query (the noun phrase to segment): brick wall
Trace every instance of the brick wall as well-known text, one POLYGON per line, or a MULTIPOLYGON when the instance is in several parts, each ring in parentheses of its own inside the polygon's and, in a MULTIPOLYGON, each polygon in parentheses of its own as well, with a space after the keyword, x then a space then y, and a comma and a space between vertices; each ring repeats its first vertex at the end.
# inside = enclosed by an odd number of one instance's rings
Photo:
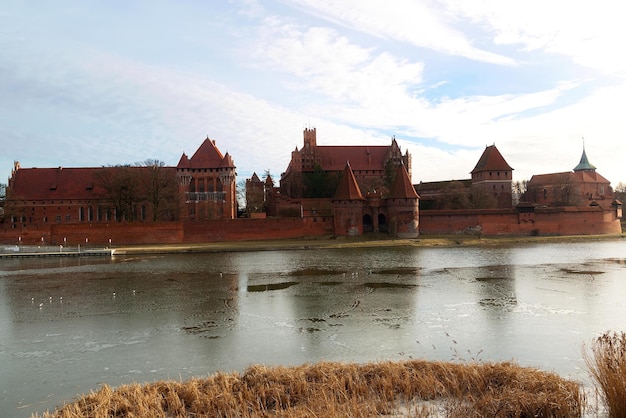
POLYGON ((294 218, 292 219, 242 219, 188 222, 136 223, 87 224, 81 223, 72 224, 48 225, 44 227, 35 227, 31 226, 18 229, 6 229, 0 232, 0 243, 13 245, 20 243, 26 245, 54 245, 65 244, 73 246, 80 245, 108 245, 110 241, 113 245, 200 242, 247 240, 278 239, 328 235, 333 234, 332 218, 294 218))
POLYGON ((491 235, 581 235, 604 234, 621 234, 621 226, 615 210, 604 210, 599 207, 563 207, 559 208, 538 208, 532 213, 519 213, 514 209, 496 209, 465 211, 420 211, 420 234, 450 234, 461 233, 491 235))
MULTIPOLYGON (((191 222, 133 223, 88 224, 55 224, 42 227, 26 227, 19 229, 5 229, 0 231, 0 243, 13 246, 19 242, 25 245, 35 245, 43 243, 47 245, 84 245, 87 239, 89 245, 107 245, 110 239, 113 245, 161 243, 210 242, 218 241, 279 239, 329 235, 334 234, 333 217, 308 217, 310 218, 264 219, 240 219, 191 222)), ((568 235, 621 234, 621 225, 615 210, 604 210, 599 207, 566 207, 562 208, 537 208, 534 212, 522 213, 512 209, 497 209, 466 211, 420 211, 419 230, 421 234, 453 234, 460 233, 490 235, 568 235)))

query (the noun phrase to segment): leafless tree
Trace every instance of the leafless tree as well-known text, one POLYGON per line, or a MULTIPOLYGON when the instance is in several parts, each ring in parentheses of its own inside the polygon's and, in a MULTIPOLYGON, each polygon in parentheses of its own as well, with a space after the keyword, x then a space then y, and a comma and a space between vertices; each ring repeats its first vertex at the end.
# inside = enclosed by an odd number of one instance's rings
POLYGON ((135 165, 146 168, 140 171, 139 180, 142 194, 152 207, 152 220, 156 221, 163 218, 170 220, 175 217, 177 196, 177 184, 174 172, 166 167, 164 162, 156 159, 148 159, 135 165))
POLYGON ((132 167, 127 165, 123 166, 104 167, 95 173, 95 179, 98 184, 104 191, 104 199, 108 200, 115 210, 115 215, 116 221, 120 222, 124 220, 131 221, 135 220, 135 211, 136 203, 141 200, 140 195, 140 187, 136 172, 132 167))

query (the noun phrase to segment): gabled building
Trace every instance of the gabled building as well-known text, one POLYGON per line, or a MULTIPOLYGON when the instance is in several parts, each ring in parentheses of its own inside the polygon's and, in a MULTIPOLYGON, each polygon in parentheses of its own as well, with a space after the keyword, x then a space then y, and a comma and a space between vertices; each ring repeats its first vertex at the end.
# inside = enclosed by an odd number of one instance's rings
POLYGON ((471 172, 471 180, 472 188, 476 190, 482 191, 485 195, 490 196, 495 200, 497 208, 510 208, 512 205, 512 174, 513 168, 508 164, 494 144, 486 147, 477 164, 471 172))
POLYGON ((596 171, 596 167, 590 163, 585 150, 584 146, 580 161, 572 171, 537 175, 533 175, 527 185, 527 189, 523 200, 533 204, 545 206, 581 206, 596 205, 608 207, 614 204, 614 195, 610 182, 596 171))
POLYGON ((371 146, 367 145, 349 146, 331 145, 327 146, 317 145, 316 129, 307 129, 303 131, 304 141, 303 146, 300 150, 296 148, 292 153, 290 163, 280 179, 280 191, 283 196, 294 198, 332 198, 347 161, 361 190, 366 193, 376 191, 387 192, 395 176, 396 171, 400 165, 404 165, 410 176, 411 172, 411 157, 408 151, 403 155, 394 137, 389 146, 371 146))
POLYGON ((199 220, 234 219, 237 215, 236 188, 236 168, 232 159, 228 153, 222 155, 215 142, 207 137, 191 158, 183 153, 176 168, 176 175, 179 186, 179 199, 181 210, 181 220, 199 220))
POLYGON ((359 235, 370 232, 381 232, 400 237, 413 237, 418 235, 418 213, 419 197, 410 180, 411 157, 408 151, 403 155, 394 137, 389 146, 317 146, 315 129, 304 129, 304 148, 294 151, 288 167, 281 177, 280 186, 268 192, 273 183, 266 185, 268 215, 278 217, 298 217, 314 221, 331 222, 334 233, 338 235, 359 235))
POLYGON ((15 162, 8 185, 6 206, 7 214, 5 221, 13 229, 31 226, 41 226, 52 223, 103 223, 119 221, 136 221, 173 220, 177 209, 170 204, 172 195, 175 172, 172 167, 130 166, 83 168, 22 168, 19 162, 15 162), (163 198, 157 201, 152 197, 158 187, 163 198), (171 179, 168 185, 167 178, 171 179))
POLYGON ((207 138, 190 159, 183 153, 177 167, 165 166, 158 164, 142 166, 119 166, 76 168, 22 168, 19 162, 15 162, 7 187, 5 228, 13 229, 45 226, 51 224, 92 224, 128 221, 140 222, 213 219, 232 219, 236 217, 235 167, 232 159, 228 154, 222 155, 215 143, 207 138))
POLYGON ((492 145, 485 148, 471 174, 471 179, 438 181, 434 182, 421 182, 414 187, 420 195, 423 210, 475 209, 512 208, 512 174, 513 170, 496 147, 492 145))

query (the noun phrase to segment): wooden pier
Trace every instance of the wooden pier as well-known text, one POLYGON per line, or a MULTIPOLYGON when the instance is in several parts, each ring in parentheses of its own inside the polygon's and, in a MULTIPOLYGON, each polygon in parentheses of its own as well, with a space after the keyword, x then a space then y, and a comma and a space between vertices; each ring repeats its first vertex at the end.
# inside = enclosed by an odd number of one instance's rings
POLYGON ((0 259, 15 258, 33 258, 56 257, 108 257, 112 256, 113 252, 111 249, 95 249, 93 250, 88 250, 78 251, 74 250, 52 251, 24 251, 0 252, 0 259))

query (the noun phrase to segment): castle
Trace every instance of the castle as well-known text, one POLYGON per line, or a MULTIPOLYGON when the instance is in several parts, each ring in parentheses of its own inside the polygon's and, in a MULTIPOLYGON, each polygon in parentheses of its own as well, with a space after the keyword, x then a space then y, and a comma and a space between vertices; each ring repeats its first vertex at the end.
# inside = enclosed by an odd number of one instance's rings
POLYGON ((291 153, 291 159, 277 186, 269 173, 263 181, 255 174, 246 181, 247 219, 238 218, 236 167, 231 156, 220 152, 215 141, 207 137, 190 159, 184 152, 175 168, 151 160, 138 166, 80 168, 23 168, 16 161, 7 189, 4 220, 0 240, 12 242, 16 234, 45 242, 65 242, 68 236, 84 236, 105 242, 115 235, 117 242, 179 242, 297 237, 307 235, 328 235, 351 236, 377 232, 396 237, 415 238, 421 233, 538 234, 603 234, 620 232, 621 203, 614 198, 610 184, 589 162, 584 148, 580 163, 571 172, 536 175, 530 180, 519 204, 513 205, 512 169, 495 145, 486 147, 468 179, 411 184, 412 158, 408 151, 402 152, 394 137, 388 146, 318 146, 316 128, 303 130, 304 144, 291 153))

